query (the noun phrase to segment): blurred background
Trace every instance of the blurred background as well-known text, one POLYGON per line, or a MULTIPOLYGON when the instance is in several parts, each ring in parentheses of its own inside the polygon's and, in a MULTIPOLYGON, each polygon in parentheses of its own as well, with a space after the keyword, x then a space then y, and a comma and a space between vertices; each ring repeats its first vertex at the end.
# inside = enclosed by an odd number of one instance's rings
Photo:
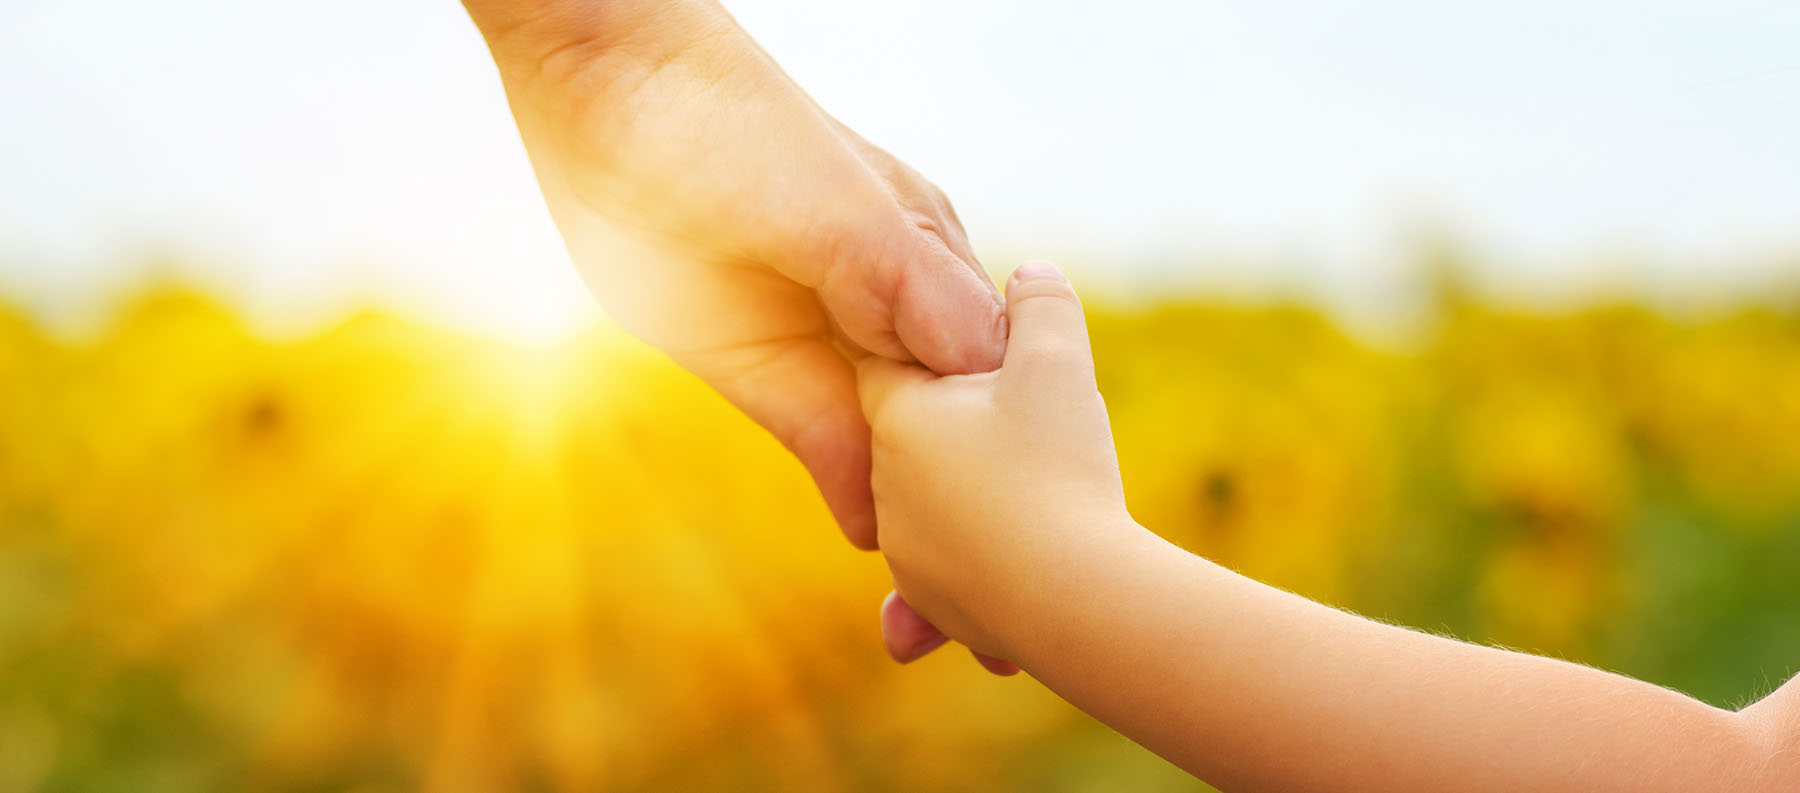
MULTIPOLYGON (((879 560, 844 545, 797 463, 699 383, 609 325, 576 277, 542 206, 483 45, 455 2, 109 2, 14 8, 0 40, 0 791, 795 790, 1205 790, 1024 679, 996 680, 953 651, 898 669, 881 655, 875 615, 887 581, 879 560)), ((726 4, 822 105, 944 186, 996 272, 1032 255, 1062 262, 1088 297, 1098 364, 1136 517, 1180 544, 1278 586, 1386 620, 1597 664, 1733 707, 1772 689, 1800 658, 1800 222, 1800 3, 1759 0, 1559 3, 1263 3, 742 0, 726 4)))

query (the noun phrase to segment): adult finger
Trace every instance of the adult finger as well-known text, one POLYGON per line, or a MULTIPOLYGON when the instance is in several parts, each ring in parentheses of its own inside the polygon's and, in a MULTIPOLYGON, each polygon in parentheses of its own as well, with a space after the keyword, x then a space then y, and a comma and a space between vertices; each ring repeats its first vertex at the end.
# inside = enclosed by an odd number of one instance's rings
MULTIPOLYGON (((950 640, 909 606, 897 592, 890 592, 882 604, 881 622, 884 644, 890 656, 900 663, 909 663, 931 653, 950 640)), ((1009 661, 971 651, 976 660, 991 673, 1002 676, 1016 675, 1021 669, 1009 661)))
MULTIPOLYGON (((897 202, 902 213, 911 219, 911 225, 941 240, 950 253, 973 273, 976 281, 990 297, 998 299, 998 295, 970 245, 966 231, 948 197, 944 192, 914 169, 835 119, 831 119, 833 127, 874 170, 897 202)), ((975 371, 990 371, 1000 360, 996 354, 991 361, 978 362, 988 365, 975 371)))
POLYGON ((947 642, 948 638, 918 614, 895 592, 890 592, 882 604, 881 615, 881 626, 885 647, 892 658, 901 663, 909 663, 933 651, 947 642))

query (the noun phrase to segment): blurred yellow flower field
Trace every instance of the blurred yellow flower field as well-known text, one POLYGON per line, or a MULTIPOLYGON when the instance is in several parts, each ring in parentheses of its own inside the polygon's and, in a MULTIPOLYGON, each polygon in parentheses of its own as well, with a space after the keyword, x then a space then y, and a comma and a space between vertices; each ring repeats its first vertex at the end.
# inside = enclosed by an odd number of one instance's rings
MULTIPOLYGON (((142 295, 97 339, 53 339, 21 313, 0 309, 0 791, 161 790, 1033 791, 1202 789, 1023 679, 995 680, 952 651, 900 669, 882 656, 875 616, 887 579, 879 560, 844 544, 799 466, 747 419, 655 353, 606 327, 541 346, 462 336, 378 314, 360 316, 301 340, 263 340, 218 302, 166 289, 142 295)), ((1450 300, 1407 344, 1373 344, 1310 308, 1170 299, 1147 305, 1089 304, 1098 365, 1136 518, 1178 543, 1266 581, 1383 619, 1597 663, 1730 706, 1768 689, 1800 660, 1800 316, 1764 305, 1679 317, 1628 301, 1539 313, 1467 299, 1450 300)))

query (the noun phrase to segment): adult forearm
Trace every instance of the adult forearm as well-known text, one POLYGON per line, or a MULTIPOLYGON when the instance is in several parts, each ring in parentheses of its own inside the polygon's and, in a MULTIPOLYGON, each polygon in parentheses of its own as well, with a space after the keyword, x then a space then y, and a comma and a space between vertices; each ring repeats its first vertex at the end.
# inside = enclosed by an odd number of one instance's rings
POLYGON ((1019 609, 1029 616, 1008 633, 1008 648, 1024 668, 1067 699, 1191 772, 1230 791, 1438 790, 1442 791, 1747 790, 1767 784, 1768 732, 1739 716, 1665 689, 1583 666, 1449 640, 1366 620, 1251 581, 1137 530, 1128 542, 1077 550, 1037 579, 1051 582, 1038 605, 1019 609))

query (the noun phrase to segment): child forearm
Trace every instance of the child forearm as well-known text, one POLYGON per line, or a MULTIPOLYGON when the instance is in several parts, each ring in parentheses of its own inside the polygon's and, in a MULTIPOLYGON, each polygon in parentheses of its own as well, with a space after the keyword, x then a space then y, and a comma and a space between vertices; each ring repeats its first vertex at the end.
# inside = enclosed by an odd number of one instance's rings
POLYGON ((1793 774, 1771 765, 1774 734, 1761 725, 1662 688, 1573 664, 1461 643, 1361 619, 1251 581, 1136 530, 1129 541, 1079 550, 1051 575, 1057 605, 1038 620, 1026 619, 1007 640, 1023 667, 1070 700, 1197 775, 1231 790, 1792 790, 1793 774))
POLYGON ((1130 521, 1103 403, 1096 388, 1080 306, 1067 282, 1049 265, 1026 265, 1008 283, 1010 331, 1004 366, 992 375, 938 379, 916 368, 866 357, 858 382, 870 420, 881 544, 900 593, 943 631, 973 648, 1009 658, 1075 704, 1202 778, 1229 791, 1798 791, 1800 783, 1800 689, 1792 684, 1740 714, 1721 710, 1668 690, 1578 665, 1462 643, 1369 621, 1251 581, 1170 545, 1130 521))
POLYGON ((1435 790, 1439 791, 1800 790, 1796 767, 1780 763, 1780 724, 1712 707, 1667 689, 1575 664, 1464 643, 1366 620, 1266 586, 1193 556, 1133 525, 1089 535, 1104 538, 1049 562, 1016 610, 1022 617, 1002 637, 1022 667, 1067 699, 1184 768, 1230 791, 1435 790))

